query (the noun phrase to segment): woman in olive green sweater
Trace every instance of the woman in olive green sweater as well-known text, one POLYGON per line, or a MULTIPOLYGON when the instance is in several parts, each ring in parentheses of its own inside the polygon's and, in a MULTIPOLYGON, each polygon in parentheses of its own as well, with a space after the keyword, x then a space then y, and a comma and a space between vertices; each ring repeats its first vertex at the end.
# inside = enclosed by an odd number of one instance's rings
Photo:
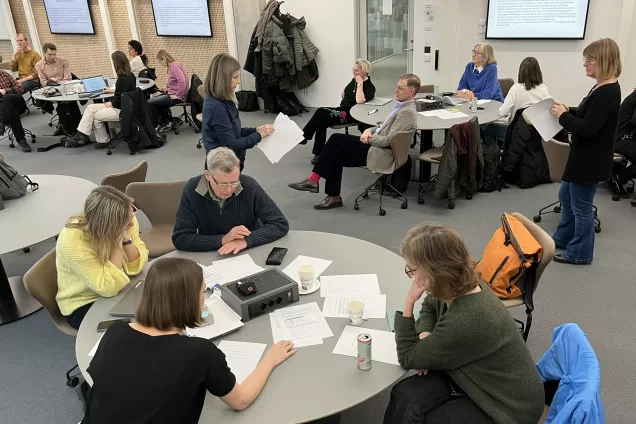
POLYGON ((513 320, 506 309, 486 285, 480 282, 475 265, 459 235, 449 228, 435 225, 420 225, 407 233, 402 245, 402 253, 406 262, 405 273, 414 280, 406 299, 403 313, 397 313, 395 319, 396 342, 399 362, 406 369, 418 369, 418 374, 402 381, 393 388, 384 422, 393 424, 420 423, 459 423, 536 424, 543 413, 544 399, 543 386, 535 365, 513 320), (416 323, 413 317, 414 306, 424 292, 428 293, 423 302, 420 317, 416 323))

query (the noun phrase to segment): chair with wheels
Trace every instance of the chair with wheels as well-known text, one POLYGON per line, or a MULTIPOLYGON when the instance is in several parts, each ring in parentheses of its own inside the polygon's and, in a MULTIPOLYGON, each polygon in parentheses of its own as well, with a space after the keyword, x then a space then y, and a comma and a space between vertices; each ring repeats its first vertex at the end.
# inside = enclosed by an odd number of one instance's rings
MULTIPOLYGON (((565 170, 569 154, 570 148, 569 143, 552 139, 547 142, 542 143, 548 163, 550 173, 550 177, 553 182, 561 182, 562 176, 565 170)), ((533 222, 541 222, 543 215, 550 213, 560 213, 562 208, 559 200, 545 206, 539 210, 538 214, 534 215, 533 222)), ((598 216, 598 208, 593 204, 595 227, 595 233, 601 233, 601 222, 598 216)))
POLYGON ((112 186, 124 194, 128 185, 134 182, 145 182, 148 168, 148 164, 146 161, 142 161, 131 170, 122 173, 109 175, 104 177, 100 185, 107 185, 112 186))
MULTIPOLYGON (((443 154, 443 146, 438 147, 434 147, 420 154, 418 158, 419 160, 427 163, 439 165, 443 154)), ((425 202, 424 196, 434 190, 434 186, 437 176, 438 175, 432 175, 428 181, 420 181, 418 188, 418 199, 417 197, 418 204, 424 204, 425 202)), ((450 203, 449 206, 450 209, 450 203)))
POLYGON ((176 216, 183 190, 187 181, 157 182, 134 182, 129 184, 126 189, 126 194, 135 200, 135 204, 148 218, 152 226, 151 231, 141 233, 140 237, 144 242, 149 251, 149 257, 155 258, 176 250, 172 242, 172 234, 176 220, 176 216))
POLYGON ((534 309, 533 295, 537 288, 540 279, 546 267, 550 264, 555 253, 555 244, 553 239, 544 230, 522 214, 517 212, 510 214, 521 221, 529 232, 542 247, 542 256, 541 260, 537 266, 533 276, 529 278, 530 274, 526 273, 526 279, 522 291, 522 295, 513 299, 501 299, 502 303, 508 308, 522 306, 526 306, 526 322, 524 323, 516 319, 515 320, 520 326, 523 338, 526 342, 532 322, 532 313, 534 309))
POLYGON ((498 80, 501 88, 503 97, 505 98, 515 82, 512 78, 503 78, 505 79, 500 79, 498 80))
POLYGON ((192 89, 195 85, 195 82, 198 82, 197 91, 198 87, 202 87, 200 79, 197 74, 193 74, 191 78, 190 85, 191 89, 189 91, 185 102, 175 105, 175 107, 183 107, 183 113, 178 117, 173 120, 173 128, 175 135, 179 135, 179 128, 187 123, 189 127, 194 127, 195 133, 199 133, 201 130, 193 118, 191 113, 187 109, 189 106, 191 109, 194 102, 192 89))
MULTIPOLYGON (((25 288, 30 295, 43 305, 51 317, 56 327, 64 334, 75 337, 77 336, 77 331, 68 324, 60 311, 56 301, 56 297, 58 289, 56 263, 56 253, 55 248, 50 251, 28 270, 24 276, 23 281, 25 288)), ((79 365, 76 365, 66 372, 66 385, 73 388, 79 384, 79 373, 73 374, 79 365)))
POLYGON ((386 215, 386 210, 383 209, 382 204, 383 195, 390 191, 393 197, 402 201, 401 208, 406 210, 408 206, 408 201, 406 197, 388 181, 390 175, 404 165, 407 161, 409 157, 410 147, 413 136, 413 131, 399 131, 394 134, 390 140, 391 149, 394 157, 393 168, 387 173, 377 170, 369 169, 374 173, 378 173, 382 175, 372 184, 366 188, 363 193, 356 198, 354 204, 354 209, 359 211, 359 201, 362 199, 367 199, 372 196, 378 194, 380 202, 379 211, 380 216, 386 215))

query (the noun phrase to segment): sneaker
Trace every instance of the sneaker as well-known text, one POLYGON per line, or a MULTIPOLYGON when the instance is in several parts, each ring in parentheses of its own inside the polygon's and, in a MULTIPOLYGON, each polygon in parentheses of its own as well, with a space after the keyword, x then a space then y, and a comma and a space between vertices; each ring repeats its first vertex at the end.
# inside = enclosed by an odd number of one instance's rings
POLYGON ((32 150, 26 140, 19 140, 18 143, 20 147, 23 152, 31 152, 32 150))
POLYGON ((163 125, 161 124, 157 126, 156 131, 159 133, 161 133, 169 131, 172 129, 172 123, 170 123, 163 125))

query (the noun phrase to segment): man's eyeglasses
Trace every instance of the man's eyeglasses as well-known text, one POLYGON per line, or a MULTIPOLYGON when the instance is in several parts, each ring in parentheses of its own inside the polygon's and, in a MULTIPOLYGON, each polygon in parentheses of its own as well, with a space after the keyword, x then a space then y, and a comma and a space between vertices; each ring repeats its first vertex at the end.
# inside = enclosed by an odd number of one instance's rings
POLYGON ((240 186, 240 182, 224 183, 218 183, 214 177, 211 177, 212 179, 219 188, 223 189, 227 189, 229 188, 234 189, 240 186))
POLYGON ((483 53, 475 50, 472 50, 472 54, 475 55, 479 55, 483 53))
POLYGON ((410 88, 407 86, 403 86, 397 85, 396 88, 397 91, 400 91, 406 89, 410 88))
POLYGON ((404 269, 405 274, 410 278, 414 278, 413 277, 415 270, 411 269, 407 266, 405 266, 404 269))

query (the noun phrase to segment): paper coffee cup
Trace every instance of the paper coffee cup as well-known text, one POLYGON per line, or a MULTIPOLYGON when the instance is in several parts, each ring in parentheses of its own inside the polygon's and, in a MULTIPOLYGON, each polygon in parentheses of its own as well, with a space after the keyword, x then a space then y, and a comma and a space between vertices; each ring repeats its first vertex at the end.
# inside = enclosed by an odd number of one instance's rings
POLYGON ((349 320, 351 325, 358 326, 363 323, 363 314, 364 306, 363 302, 359 301, 351 301, 348 305, 349 320))
POLYGON ((303 291, 307 291, 312 289, 314 284, 314 270, 313 266, 309 265, 304 265, 299 268, 299 275, 301 287, 303 291))

